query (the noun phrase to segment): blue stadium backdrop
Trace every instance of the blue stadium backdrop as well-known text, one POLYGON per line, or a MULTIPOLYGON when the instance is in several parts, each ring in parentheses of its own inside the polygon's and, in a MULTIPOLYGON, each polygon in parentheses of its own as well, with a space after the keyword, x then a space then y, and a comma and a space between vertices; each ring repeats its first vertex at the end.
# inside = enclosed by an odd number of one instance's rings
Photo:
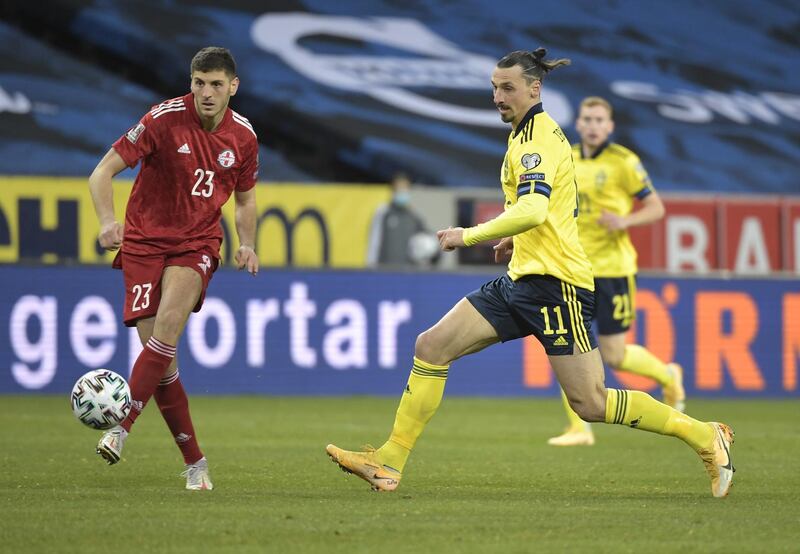
MULTIPOLYGON (((191 317, 179 350, 179 363, 186 386, 192 393, 333 394, 399 394, 407 378, 415 335, 435 322, 459 298, 488 279, 488 275, 380 273, 361 271, 262 271, 257 278, 223 269, 214 276, 204 309, 191 317)), ((709 396, 799 396, 797 375, 800 362, 800 291, 795 280, 640 279, 638 335, 655 352, 684 364, 689 395, 709 396)), ((103 267, 0 267, 0 393, 67 392, 77 377, 89 368, 108 367, 125 375, 138 351, 138 339, 119 322, 122 296, 121 274, 103 267)), ((494 347, 455 363, 448 384, 449 395, 556 395, 557 389, 544 359, 532 343, 517 341, 494 347)), ((615 375, 609 376, 610 385, 617 383, 615 375)))
POLYGON ((0 53, 12 63, 0 68, 0 173, 86 175, 94 160, 148 108, 154 97, 182 95, 188 88, 188 60, 199 47, 212 44, 230 47, 239 61, 242 86, 233 106, 252 119, 263 143, 283 147, 263 152, 266 179, 342 180, 331 172, 347 170, 373 181, 386 180, 398 168, 412 171, 422 183, 457 186, 495 186, 508 132, 491 103, 489 76, 496 60, 508 51, 547 45, 553 55, 572 58, 573 66, 555 73, 545 86, 544 105, 572 136, 573 107, 587 94, 608 96, 618 109, 617 141, 638 151, 660 190, 678 191, 792 192, 798 189, 794 160, 800 159, 800 73, 796 71, 800 14, 795 2, 778 0, 672 1, 639 0, 509 1, 500 9, 493 1, 421 2, 300 0, 276 3, 239 0, 223 4, 152 1, 144 9, 136 3, 99 0, 50 0, 45 10, 36 2, 9 3, 8 9, 26 18, 37 37, 47 31, 64 43, 111 57, 135 83, 70 62, 36 42, 36 38, 0 26, 0 53))

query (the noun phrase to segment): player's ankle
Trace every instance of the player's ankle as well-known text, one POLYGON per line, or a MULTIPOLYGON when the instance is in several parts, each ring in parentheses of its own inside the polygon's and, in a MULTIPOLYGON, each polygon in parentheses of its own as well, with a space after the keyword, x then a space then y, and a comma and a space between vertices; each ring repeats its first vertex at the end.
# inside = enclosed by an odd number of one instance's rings
POLYGON ((381 463, 389 466, 402 472, 411 451, 412 450, 390 439, 379 448, 376 451, 376 456, 381 463))

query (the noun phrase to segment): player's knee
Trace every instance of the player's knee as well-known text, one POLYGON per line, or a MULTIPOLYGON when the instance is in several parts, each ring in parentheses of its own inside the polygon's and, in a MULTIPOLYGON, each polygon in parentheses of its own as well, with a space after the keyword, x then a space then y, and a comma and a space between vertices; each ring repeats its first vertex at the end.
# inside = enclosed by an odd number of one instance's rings
POLYGON ((185 319, 184 315, 177 310, 165 310, 158 313, 154 330, 153 335, 161 340, 174 345, 181 334, 185 319))
POLYGON ((606 393, 604 388, 584 392, 568 396, 570 405, 577 415, 583 420, 589 422, 601 422, 605 420, 605 399, 606 393))
POLYGON ((431 364, 438 365, 446 365, 451 361, 445 359, 441 349, 436 340, 434 333, 430 329, 419 334, 416 340, 415 347, 415 357, 431 364))
POLYGON ((601 346, 600 350, 602 358, 606 365, 615 368, 619 368, 622 364, 624 356, 624 348, 605 347, 601 346))
POLYGON ((594 410, 590 399, 578 398, 570 400, 570 406, 581 419, 588 422, 598 421, 596 414, 596 410, 594 410))
POLYGON ((606 356, 604 354, 603 358, 607 365, 616 369, 617 368, 621 367, 624 356, 624 351, 613 351, 606 356))

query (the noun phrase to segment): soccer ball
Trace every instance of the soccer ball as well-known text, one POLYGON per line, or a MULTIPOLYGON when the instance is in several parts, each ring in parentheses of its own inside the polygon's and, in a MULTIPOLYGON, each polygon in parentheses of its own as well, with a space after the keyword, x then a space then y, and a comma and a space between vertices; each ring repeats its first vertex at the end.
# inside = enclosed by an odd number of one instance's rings
POLYGON ((72 390, 71 397, 71 404, 73 412, 80 421, 89 427, 100 430, 109 429, 122 422, 128 414, 131 408, 131 395, 129 387, 124 378, 116 373, 107 369, 99 369, 88 372, 78 379, 72 390))
POLYGON ((415 234, 409 239, 408 246, 408 254, 410 259, 416 264, 427 264, 434 258, 439 251, 439 242, 435 234, 420 232, 415 234))

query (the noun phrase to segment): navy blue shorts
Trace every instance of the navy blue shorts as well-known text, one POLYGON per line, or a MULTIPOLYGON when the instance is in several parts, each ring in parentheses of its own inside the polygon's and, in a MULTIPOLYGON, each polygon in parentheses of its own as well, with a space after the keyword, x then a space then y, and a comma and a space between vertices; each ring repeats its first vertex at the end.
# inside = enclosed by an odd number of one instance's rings
POLYGON ((500 339, 504 342, 533 334, 544 347, 548 355, 572 355, 576 345, 579 352, 588 352, 596 348, 597 344, 591 326, 594 309, 594 295, 592 291, 566 283, 555 277, 547 275, 526 275, 514 282, 507 274, 483 285, 477 290, 467 295, 467 299, 494 328, 500 339))
POLYGON ((596 307, 595 316, 598 326, 598 334, 603 335, 612 335, 627 332, 635 317, 635 295, 636 287, 634 274, 626 277, 610 278, 598 277, 594 279, 595 287, 595 297, 596 307))

